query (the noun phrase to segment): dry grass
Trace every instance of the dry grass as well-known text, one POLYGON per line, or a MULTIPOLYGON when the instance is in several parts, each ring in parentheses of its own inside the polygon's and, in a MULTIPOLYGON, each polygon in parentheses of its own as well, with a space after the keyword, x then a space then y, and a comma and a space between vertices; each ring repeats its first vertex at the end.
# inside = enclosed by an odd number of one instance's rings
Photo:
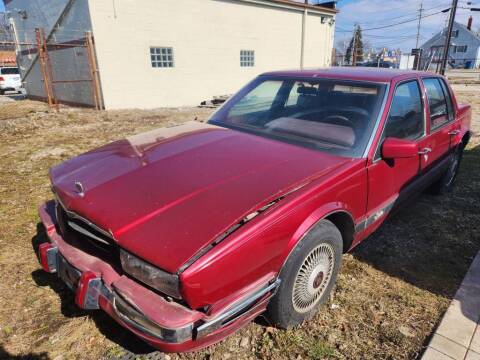
MULTIPOLYGON (((475 254, 480 248, 478 204, 480 189, 480 139, 476 136, 467 150, 455 191, 445 198, 423 195, 395 216, 351 254, 345 256, 342 270, 331 301, 316 317, 298 329, 284 331, 271 328, 260 319, 219 344, 197 353, 170 356, 174 358, 285 358, 289 359, 306 358, 389 358, 393 359, 414 358, 420 353, 429 335, 440 319, 475 254)), ((140 357, 161 357, 151 349, 100 312, 87 313, 75 308, 72 295, 55 277, 41 272, 31 245, 43 237, 36 211, 37 205, 49 198, 48 168, 54 164, 109 141, 150 129, 196 118, 204 120, 212 110, 202 109, 171 109, 98 112, 65 108, 59 114, 48 112, 43 104, 27 101, 0 105, 0 357, 24 356, 39 359, 55 358, 61 355, 66 359, 121 358, 133 353, 140 357)), ((480 101, 478 93, 462 89, 459 93, 461 98, 475 105, 475 128, 480 131, 480 101)))

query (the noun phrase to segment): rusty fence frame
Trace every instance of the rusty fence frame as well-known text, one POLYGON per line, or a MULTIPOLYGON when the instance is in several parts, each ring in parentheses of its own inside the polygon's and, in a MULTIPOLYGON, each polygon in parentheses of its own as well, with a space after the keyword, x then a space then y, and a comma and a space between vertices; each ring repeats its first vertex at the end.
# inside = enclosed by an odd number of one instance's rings
POLYGON ((0 45, 14 45, 18 53, 21 46, 26 46, 35 47, 38 55, 38 60, 43 79, 42 80, 45 90, 46 99, 50 108, 59 111, 59 103, 55 89, 55 84, 90 82, 91 94, 94 104, 95 110, 100 110, 104 109, 100 85, 99 72, 95 52, 93 34, 89 31, 85 32, 85 42, 73 44, 63 43, 54 43, 46 41, 45 33, 43 28, 35 28, 35 34, 36 42, 32 43, 26 42, 0 42, 0 45), (54 69, 49 54, 49 49, 72 48, 80 48, 86 49, 87 55, 87 61, 90 77, 86 79, 54 79, 54 69))

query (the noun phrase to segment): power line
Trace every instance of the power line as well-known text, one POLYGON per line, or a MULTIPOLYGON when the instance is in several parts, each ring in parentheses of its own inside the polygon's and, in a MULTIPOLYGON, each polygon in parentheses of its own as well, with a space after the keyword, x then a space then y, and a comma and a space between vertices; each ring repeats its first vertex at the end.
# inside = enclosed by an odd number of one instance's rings
MULTIPOLYGON (((419 12, 417 11, 419 10, 413 10, 415 11, 410 11, 402 15, 397 16, 388 18, 384 20, 394 20, 411 16, 419 12)), ((449 6, 449 3, 444 3, 446 4, 442 4, 423 9, 424 12, 426 12, 440 8, 444 8, 449 6)), ((365 21, 357 23, 360 25, 363 25, 377 22, 377 20, 373 20, 369 21, 365 21)))
POLYGON ((361 30, 363 31, 369 31, 382 29, 395 26, 401 25, 407 23, 416 21, 420 18, 420 19, 429 17, 442 13, 442 11, 439 11, 434 13, 422 16, 422 17, 415 17, 415 18, 399 22, 383 26, 370 28, 364 29, 361 30))
POLYGON ((394 39, 404 37, 408 37, 410 38, 416 35, 411 33, 410 33, 406 32, 408 33, 404 33, 392 35, 386 35, 368 34, 363 35, 366 37, 384 39, 394 39))
MULTIPOLYGON (((403 4, 402 6, 396 7, 389 7, 388 10, 389 11, 391 12, 400 10, 405 9, 411 9, 412 7, 411 5, 407 5, 403 4)), ((367 13, 373 13, 378 14, 378 8, 377 8, 370 11, 366 10, 362 10, 362 12, 367 13)), ((340 7, 339 7, 340 9, 342 8, 340 7)))
MULTIPOLYGON (((443 11, 439 11, 437 12, 419 17, 418 16, 414 18, 407 20, 395 23, 377 27, 368 28, 362 29, 362 32, 369 31, 378 30, 396 26, 412 22, 418 21, 420 17, 422 19, 429 17, 443 13, 441 12, 443 11)), ((342 30, 338 31, 341 32, 345 32, 342 30)))

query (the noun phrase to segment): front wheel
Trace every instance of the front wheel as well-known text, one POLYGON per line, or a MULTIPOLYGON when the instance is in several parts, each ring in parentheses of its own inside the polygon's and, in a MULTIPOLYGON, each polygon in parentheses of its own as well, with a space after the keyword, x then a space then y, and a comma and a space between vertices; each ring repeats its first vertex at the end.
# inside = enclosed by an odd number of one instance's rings
POLYGON ((442 176, 442 177, 430 186, 431 193, 438 195, 443 195, 452 191, 456 177, 458 173, 459 168, 463 155, 463 151, 464 147, 463 144, 460 144, 451 155, 449 167, 442 176))
POLYGON ((267 315, 273 325, 283 328, 289 328, 297 325, 316 314, 320 305, 327 301, 330 293, 335 283, 341 264, 343 245, 341 233, 333 223, 327 220, 321 220, 300 242, 293 250, 280 273, 281 284, 277 292, 268 305, 267 315))

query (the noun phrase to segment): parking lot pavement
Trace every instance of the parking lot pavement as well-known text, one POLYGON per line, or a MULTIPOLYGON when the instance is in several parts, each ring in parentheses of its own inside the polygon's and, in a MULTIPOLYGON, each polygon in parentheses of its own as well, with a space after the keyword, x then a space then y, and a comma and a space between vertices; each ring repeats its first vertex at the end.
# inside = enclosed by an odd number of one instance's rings
POLYGON ((440 359, 471 360, 480 360, 480 251, 475 258, 469 270, 449 307, 444 315, 442 320, 431 340, 421 360, 440 359))

